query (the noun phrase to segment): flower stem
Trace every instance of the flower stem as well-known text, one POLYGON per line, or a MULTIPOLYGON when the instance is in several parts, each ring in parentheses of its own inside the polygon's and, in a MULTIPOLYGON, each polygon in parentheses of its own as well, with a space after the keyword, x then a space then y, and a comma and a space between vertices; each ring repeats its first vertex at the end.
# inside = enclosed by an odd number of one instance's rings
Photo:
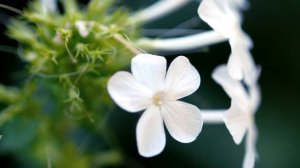
POLYGON ((161 17, 173 11, 191 1, 189 0, 161 0, 157 2, 143 10, 139 11, 132 15, 131 20, 136 23, 144 23, 149 22, 156 19, 161 17))
POLYGON ((143 48, 147 48, 151 50, 151 49, 167 51, 173 51, 186 50, 198 48, 218 43, 228 40, 226 38, 215 31, 208 31, 206 32, 200 33, 192 35, 181 37, 172 38, 164 39, 155 39, 143 38, 136 42, 138 43, 136 44, 143 48))
POLYGON ((0 4, 0 8, 6 9, 10 11, 14 12, 18 14, 22 14, 22 11, 18 9, 4 4, 0 4))
POLYGON ((223 117, 223 113, 227 110, 201 110, 201 115, 202 113, 203 120, 205 124, 223 124, 224 122, 223 117))

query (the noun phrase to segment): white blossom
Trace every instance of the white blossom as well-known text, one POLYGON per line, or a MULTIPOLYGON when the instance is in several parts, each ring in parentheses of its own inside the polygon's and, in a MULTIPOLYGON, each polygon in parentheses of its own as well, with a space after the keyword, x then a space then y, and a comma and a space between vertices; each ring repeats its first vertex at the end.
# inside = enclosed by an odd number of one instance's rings
POLYGON ((57 11, 57 0, 40 0, 40 2, 42 6, 45 11, 49 11, 53 12, 57 11))
POLYGON ((92 21, 87 21, 79 20, 75 22, 75 25, 78 30, 79 34, 83 37, 87 37, 90 33, 95 23, 92 21))
POLYGON ((223 113, 224 122, 226 126, 233 138, 236 144, 240 144, 242 140, 247 132, 246 143, 246 153, 244 159, 243 168, 253 168, 254 166, 256 155, 256 148, 255 146, 257 137, 256 124, 255 126, 254 116, 257 109, 260 104, 260 91, 258 86, 256 83, 258 77, 260 73, 260 68, 252 72, 255 77, 255 81, 252 82, 252 85, 248 85, 244 86, 241 82, 232 78, 229 74, 226 65, 222 65, 217 67, 212 76, 215 81, 222 86, 225 91, 231 99, 231 106, 229 110, 223 113))
POLYGON ((166 60, 164 57, 147 54, 140 54, 132 59, 131 66, 132 74, 124 71, 118 72, 111 77, 108 83, 108 91, 113 100, 123 109, 130 112, 137 112, 145 109, 145 110, 138 122, 136 130, 137 142, 138 150, 141 155, 145 157, 150 157, 159 154, 164 148, 166 141, 164 129, 164 124, 172 137, 178 141, 184 143, 188 143, 194 141, 200 132, 202 128, 203 123, 200 111, 196 106, 177 100, 189 95, 196 91, 200 85, 200 76, 195 68, 190 63, 186 57, 182 56, 177 57, 171 64, 167 73, 166 70, 166 60))
POLYGON ((239 80, 244 79, 248 83, 252 82, 254 77, 250 75, 252 71, 256 69, 250 51, 253 45, 251 40, 247 34, 242 30, 241 25, 240 7, 245 3, 245 1, 233 0, 203 0, 200 5, 198 11, 199 16, 206 22, 216 31, 228 39, 231 47, 231 54, 228 61, 228 70, 230 75, 235 79, 239 80))

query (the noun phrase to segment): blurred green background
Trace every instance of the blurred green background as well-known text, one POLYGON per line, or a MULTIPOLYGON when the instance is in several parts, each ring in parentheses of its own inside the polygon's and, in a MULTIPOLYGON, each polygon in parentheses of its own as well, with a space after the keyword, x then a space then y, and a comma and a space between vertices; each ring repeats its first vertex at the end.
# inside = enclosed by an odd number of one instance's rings
MULTIPOLYGON (((256 167, 267 168, 295 168, 300 167, 300 149, 299 145, 300 141, 300 95, 300 74, 300 50, 300 18, 300 0, 251 0, 249 9, 244 14, 244 29, 252 38, 254 42, 254 48, 252 52, 256 62, 262 66, 262 74, 259 82, 262 90, 262 103, 256 115, 256 120, 259 131, 259 136, 257 147, 259 154, 259 159, 256 163, 256 167)), ((204 125, 203 129, 197 140, 189 144, 182 144, 176 141, 168 135, 166 147, 161 155, 151 158, 145 158, 138 156, 135 137, 135 128, 140 115, 127 113, 116 107, 109 119, 111 124, 124 151, 128 156, 128 167, 207 167, 211 168, 228 167, 241 167, 244 154, 244 144, 236 146, 224 125, 204 125)), ((213 82, 210 76, 213 69, 219 64, 226 63, 230 52, 228 43, 220 43, 209 48, 178 52, 177 55, 187 55, 200 72, 202 80, 200 88, 197 92, 185 100, 204 109, 219 108, 227 108, 229 104, 229 99, 218 85, 213 82)), ((199 20, 195 19, 186 26, 181 24, 197 16, 198 1, 194 1, 164 18, 142 26, 146 29, 171 29, 175 27, 188 27, 203 29, 208 29, 207 25, 199 20)), ((1 51, 0 71, 1 75, 0 83, 7 85, 16 85, 22 80, 18 77, 18 73, 23 67, 23 63, 13 54, 1 51)), ((5 27, 10 16, 16 15, 1 8, 0 13, 1 26, 0 45, 16 47, 17 43, 5 37, 5 27)), ((132 10, 140 9, 152 4, 153 0, 136 1, 132 0, 122 0, 117 3, 132 10)), ((8 167, 12 167, 10 162, 22 162, 22 158, 11 158, 10 151, 4 151, 0 150, 0 162, 8 167)), ((0 2, 21 9, 26 7, 27 0, 6 0, 0 2)), ((24 141, 31 139, 26 136, 26 132, 19 132, 24 141)), ((168 58, 172 60, 176 54, 172 53, 168 58)), ((169 32, 158 35, 163 36, 169 32)), ((0 127, 0 135, 3 132, 0 127)), ((8 134, 3 138, 9 138, 8 134)))

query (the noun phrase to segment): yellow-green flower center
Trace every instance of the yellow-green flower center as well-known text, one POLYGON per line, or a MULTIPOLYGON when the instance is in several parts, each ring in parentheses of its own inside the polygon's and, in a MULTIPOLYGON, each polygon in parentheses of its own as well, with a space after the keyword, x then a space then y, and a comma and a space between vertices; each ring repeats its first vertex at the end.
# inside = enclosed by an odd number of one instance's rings
POLYGON ((152 99, 154 105, 158 106, 162 105, 163 101, 163 92, 159 92, 155 94, 152 99))

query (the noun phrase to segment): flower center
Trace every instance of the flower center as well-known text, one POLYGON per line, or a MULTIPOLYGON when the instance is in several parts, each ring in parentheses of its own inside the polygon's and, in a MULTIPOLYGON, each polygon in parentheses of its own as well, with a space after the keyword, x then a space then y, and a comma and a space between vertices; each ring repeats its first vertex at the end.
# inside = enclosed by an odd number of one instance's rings
POLYGON ((162 105, 163 101, 163 92, 159 92, 155 94, 152 99, 154 105, 158 106, 162 105))

